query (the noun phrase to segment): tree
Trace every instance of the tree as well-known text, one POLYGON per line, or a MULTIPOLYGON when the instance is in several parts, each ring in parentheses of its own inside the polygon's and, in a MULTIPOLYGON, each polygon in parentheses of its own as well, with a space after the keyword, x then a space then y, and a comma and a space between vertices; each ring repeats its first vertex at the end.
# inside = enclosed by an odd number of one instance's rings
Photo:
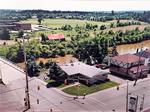
POLYGON ((49 78, 57 81, 63 81, 67 78, 67 74, 66 76, 65 72, 62 71, 60 67, 55 63, 57 62, 52 62, 48 65, 50 65, 49 71, 49 75, 47 76, 51 77, 49 78))
POLYGON ((112 51, 112 56, 117 56, 118 55, 117 48, 116 46, 113 46, 112 51))
POLYGON ((114 22, 113 22, 110 24, 110 28, 113 28, 114 26, 114 22))
POLYGON ((106 26, 105 25, 101 25, 100 28, 100 30, 105 30, 106 28, 106 26))
POLYGON ((34 76, 38 76, 39 74, 38 75, 39 71, 39 67, 36 63, 35 60, 29 59, 27 62, 27 72, 29 76, 33 77, 34 76))
POLYGON ((16 58, 18 59, 16 59, 18 63, 24 62, 24 51, 22 47, 20 45, 19 48, 17 52, 17 57, 16 58))
POLYGON ((112 16, 116 15, 115 14, 113 9, 111 12, 112 16))
POLYGON ((48 37, 42 33, 41 36, 41 42, 46 42, 47 39, 48 41, 48 37))
POLYGON ((0 39, 5 40, 10 40, 10 35, 8 30, 4 29, 2 30, 0 30, 0 39))
POLYGON ((22 38, 24 34, 24 31, 23 30, 19 30, 18 34, 18 38, 22 38))
POLYGON ((66 31, 67 30, 72 30, 73 29, 71 25, 64 25, 66 26, 62 26, 61 29, 66 31))
POLYGON ((39 25, 41 25, 41 23, 43 19, 41 15, 38 15, 37 17, 39 25))

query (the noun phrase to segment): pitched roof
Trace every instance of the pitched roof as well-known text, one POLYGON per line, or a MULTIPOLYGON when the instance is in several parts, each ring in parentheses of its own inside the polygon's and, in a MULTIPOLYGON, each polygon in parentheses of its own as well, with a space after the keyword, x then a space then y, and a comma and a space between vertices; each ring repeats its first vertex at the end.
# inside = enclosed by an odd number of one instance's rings
POLYGON ((52 34, 48 35, 49 40, 56 40, 61 39, 65 39, 64 35, 62 34, 52 34))
POLYGON ((72 75, 79 74, 79 73, 88 77, 92 78, 94 76, 109 73, 104 70, 99 70, 101 69, 94 67, 96 66, 92 66, 79 62, 72 62, 74 63, 69 63, 65 65, 61 66, 60 66, 62 70, 64 70, 68 75, 72 75))
POLYGON ((146 50, 136 53, 135 55, 143 57, 148 58, 150 57, 150 49, 146 49, 146 50))
MULTIPOLYGON (((112 56, 112 60, 115 60, 119 62, 128 63, 132 63, 140 61, 139 60, 139 56, 138 56, 131 54, 123 54, 125 55, 121 55, 113 57, 112 56)), ((141 61, 145 59, 146 58, 140 57, 140 59, 141 61)))

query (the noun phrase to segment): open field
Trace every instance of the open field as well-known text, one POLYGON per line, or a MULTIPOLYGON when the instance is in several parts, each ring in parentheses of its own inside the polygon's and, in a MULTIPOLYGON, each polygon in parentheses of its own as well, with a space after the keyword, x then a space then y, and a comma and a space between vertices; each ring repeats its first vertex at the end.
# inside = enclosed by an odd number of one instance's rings
MULTIPOLYGON (((59 28, 63 26, 64 25, 68 24, 72 26, 73 27, 74 27, 78 24, 79 26, 83 26, 87 23, 100 25, 104 25, 108 26, 108 29, 104 30, 105 31, 113 30, 114 32, 117 31, 122 30, 123 32, 127 30, 132 30, 136 28, 137 26, 140 30, 144 30, 144 28, 150 26, 148 23, 142 22, 141 21, 141 25, 135 25, 120 27, 113 28, 109 28, 109 26, 112 22, 115 23, 118 21, 116 20, 104 22, 89 21, 85 20, 69 19, 45 19, 42 21, 42 25, 47 26, 50 28, 59 28)), ((78 33, 73 30, 69 31, 65 31, 58 29, 56 30, 52 30, 42 31, 38 31, 32 32, 32 37, 39 37, 41 33, 44 33, 46 35, 53 33, 63 33, 66 37, 70 37, 72 35, 76 35, 76 33, 78 33)), ((26 20, 20 22, 26 23, 30 23, 36 25, 34 24, 38 24, 38 23, 37 19, 30 19, 26 20)), ((133 22, 138 22, 140 21, 132 20, 120 20, 120 22, 128 22, 135 21, 133 22)), ((97 32, 97 33, 101 31, 102 30, 97 29, 96 31, 90 30, 92 31, 89 31, 92 36, 93 34, 93 33, 97 32)))
MULTIPOLYGON (((105 25, 103 24, 108 25, 111 23, 107 22, 102 22, 90 21, 84 20, 70 19, 45 19, 42 21, 42 25, 45 25, 52 28, 60 28, 60 27, 65 25, 68 24, 72 26, 73 27, 75 27, 78 23, 79 26, 83 26, 87 23, 94 24, 96 24, 100 26, 101 25, 105 25)), ((38 24, 38 23, 37 19, 27 19, 29 20, 21 21, 21 22, 25 23, 38 24)))
POLYGON ((93 85, 89 87, 85 85, 81 84, 80 85, 78 89, 78 86, 75 86, 64 89, 63 91, 69 94, 73 95, 77 95, 81 96, 85 94, 83 93, 89 94, 100 91, 106 89, 119 85, 115 82, 110 81, 100 84, 93 85))
POLYGON ((5 41, 6 45, 14 45, 16 42, 13 40, 0 40, 0 45, 3 45, 5 41))
POLYGON ((146 25, 134 25, 121 27, 111 28, 105 30, 103 31, 108 31, 113 30, 115 32, 120 30, 124 32, 127 30, 133 30, 138 27, 140 31, 141 29, 141 31, 145 29, 143 28, 150 27, 150 25, 144 24, 146 25))
POLYGON ((39 58, 35 61, 38 63, 41 61, 44 63, 48 62, 49 60, 57 62, 61 64, 64 64, 71 61, 72 59, 72 61, 76 61, 78 60, 71 55, 67 55, 63 57, 53 58, 49 58, 45 59, 43 58, 39 58))
MULTIPOLYGON (((147 24, 148 24, 148 23, 135 20, 118 20, 122 23, 129 22, 133 22, 131 21, 136 22, 140 22, 142 25, 145 24, 143 25, 147 24)), ((106 21, 109 23, 114 23, 112 22, 117 23, 117 20, 114 20, 110 21, 106 21)))

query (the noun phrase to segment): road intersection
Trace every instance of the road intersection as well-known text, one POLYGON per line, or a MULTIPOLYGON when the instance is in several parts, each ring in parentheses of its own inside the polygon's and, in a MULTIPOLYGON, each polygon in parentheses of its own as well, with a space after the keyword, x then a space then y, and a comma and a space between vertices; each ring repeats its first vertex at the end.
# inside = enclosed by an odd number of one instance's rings
MULTIPOLYGON (((29 89, 31 104, 31 108, 28 112, 50 112, 52 108, 52 112, 111 112, 114 110, 117 112, 125 112, 126 108, 126 94, 127 96, 126 87, 127 89, 126 84, 120 85, 119 90, 116 89, 116 87, 105 90, 95 93, 88 95, 87 95, 84 100, 82 95, 80 98, 75 100, 73 98, 74 96, 69 95, 56 88, 46 88, 45 83, 46 85, 46 83, 39 79, 35 77, 31 78, 29 78, 29 89), (39 104, 37 104, 37 100, 39 100, 39 104), (37 89, 39 85, 40 89, 37 89)), ((0 85, 0 110, 2 110, 2 112, 20 112, 24 110, 25 85, 25 78, 19 76, 19 78, 16 78, 11 81, 9 79, 9 83, 6 85, 0 85)), ((138 80, 137 84, 138 85, 134 86, 133 85, 134 82, 129 82, 129 93, 132 95, 137 95, 141 96, 145 93, 144 108, 146 108, 150 107, 150 78, 147 78, 142 80, 138 80)), ((2 74, 2 75, 8 75, 8 78, 11 74, 12 76, 10 77, 16 76, 21 74, 25 74, 21 71, 20 70, 18 75, 18 67, 16 70, 15 65, 11 66, 10 66, 8 62, 2 59, 0 59, 1 62, 5 61, 5 68, 4 66, 2 70, 1 68, 2 74), (8 68, 11 70, 10 74, 3 74, 8 68)), ((139 101, 138 108, 138 112, 139 112, 140 99, 139 101)))

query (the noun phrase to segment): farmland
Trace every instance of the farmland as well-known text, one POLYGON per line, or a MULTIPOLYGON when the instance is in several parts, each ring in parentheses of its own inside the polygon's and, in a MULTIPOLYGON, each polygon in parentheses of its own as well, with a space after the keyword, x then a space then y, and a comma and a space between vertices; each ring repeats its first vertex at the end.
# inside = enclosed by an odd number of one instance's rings
MULTIPOLYGON (((72 26, 73 27, 75 27, 78 23, 79 26, 83 26, 87 23, 92 24, 96 24, 100 26, 101 25, 110 25, 110 23, 108 22, 100 22, 92 21, 84 20, 70 19, 43 19, 42 24, 43 25, 45 25, 52 28, 60 28, 60 27, 65 25, 68 24, 72 26)), ((21 21, 23 23, 39 24, 38 23, 37 19, 27 19, 29 20, 21 21)))
MULTIPOLYGON (((74 30, 66 30, 68 31, 61 30, 61 27, 67 25, 71 25, 72 28, 76 27, 76 25, 77 25, 83 28, 84 29, 86 24, 98 25, 98 28, 97 29, 93 30, 90 30, 89 32, 91 36, 94 36, 95 33, 98 33, 102 31, 102 30, 99 29, 99 28, 101 25, 105 25, 107 29, 103 30, 105 32, 107 32, 111 30, 115 32, 120 30, 124 32, 127 30, 133 30, 138 27, 141 32, 145 28, 149 26, 150 25, 144 22, 139 22, 142 24, 140 25, 133 25, 121 27, 118 27, 110 28, 110 24, 112 23, 116 24, 117 22, 117 20, 110 21, 104 22, 100 22, 84 20, 70 19, 43 19, 42 22, 42 26, 46 26, 46 27, 51 29, 49 30, 43 30, 32 32, 31 37, 39 37, 41 33, 44 33, 46 35, 53 33, 62 33, 67 37, 69 37, 73 35, 75 35, 78 33, 74 30)), ((23 23, 31 23, 33 25, 38 25, 38 23, 37 19, 27 19, 29 20, 20 21, 23 23)), ((135 21, 133 22, 138 22, 140 21, 130 20, 121 20, 119 21, 123 23, 128 22, 130 22, 135 21)))

